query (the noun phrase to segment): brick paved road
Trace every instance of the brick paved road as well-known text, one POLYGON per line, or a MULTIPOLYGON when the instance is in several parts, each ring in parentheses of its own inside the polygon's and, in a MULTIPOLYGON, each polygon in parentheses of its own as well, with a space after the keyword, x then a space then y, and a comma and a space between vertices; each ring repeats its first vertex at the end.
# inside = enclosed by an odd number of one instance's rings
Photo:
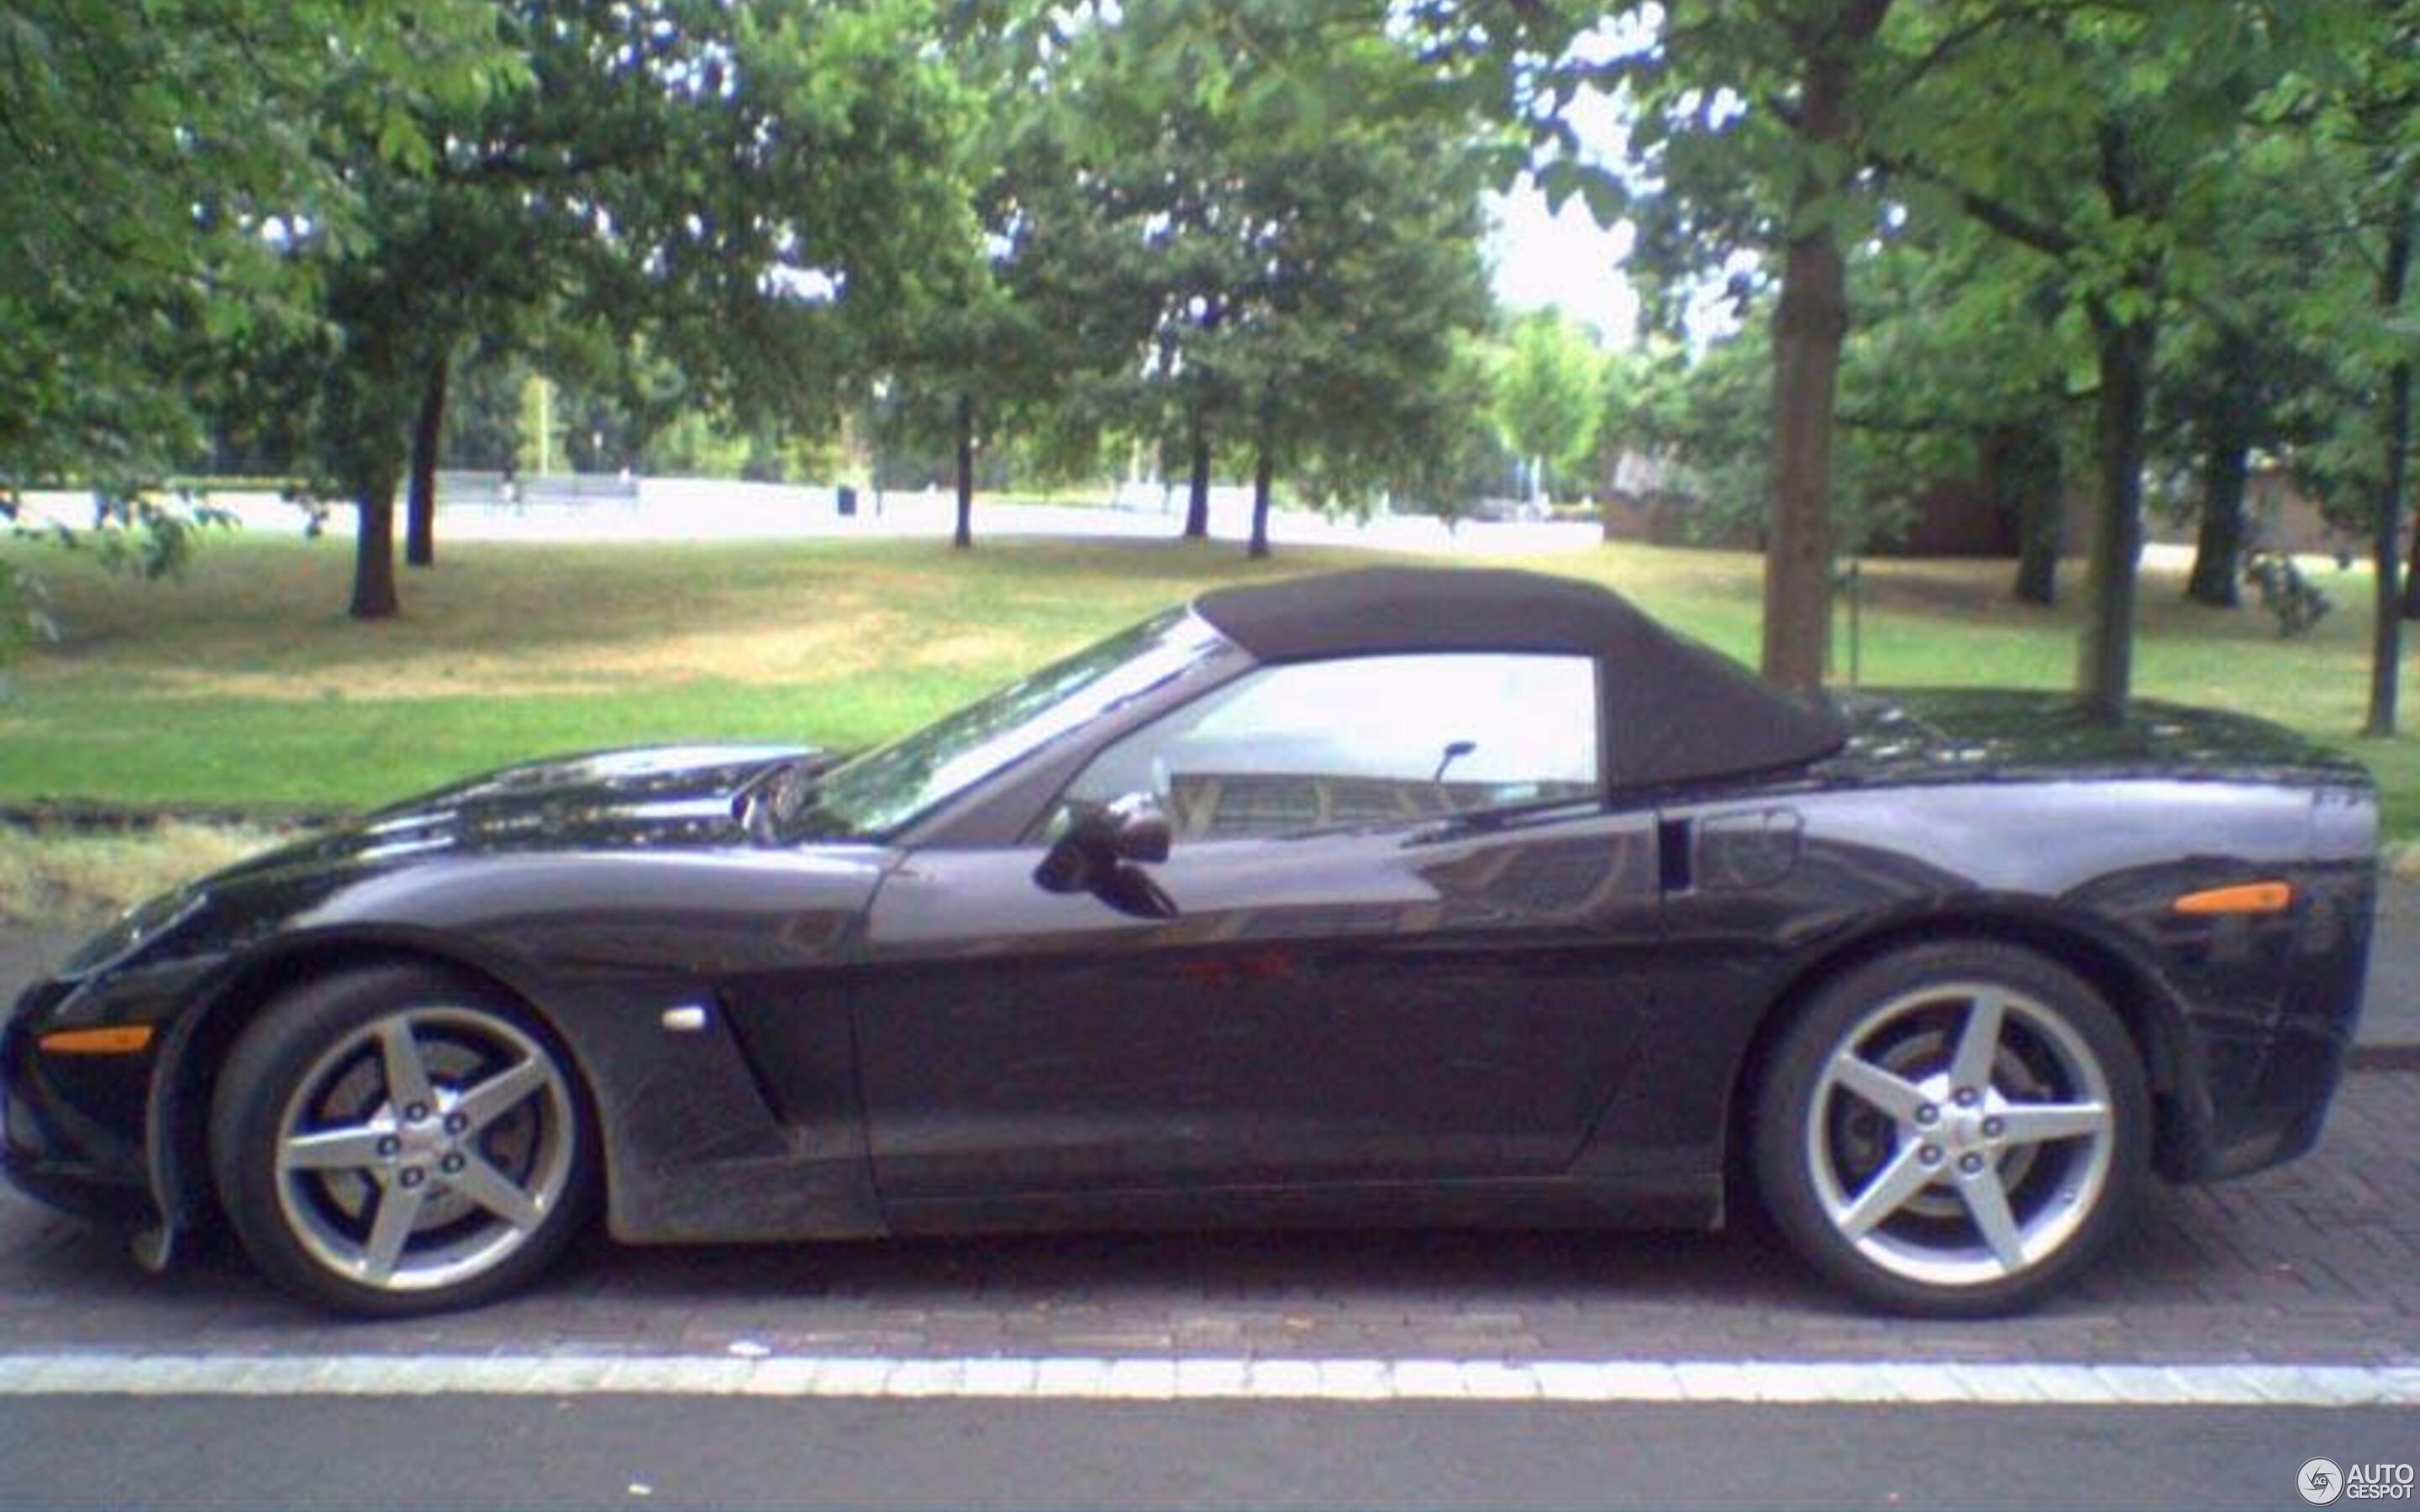
POLYGON ((224 1351, 714 1353, 749 1342, 783 1353, 1373 1356, 2040 1360, 2102 1363, 2268 1362, 2420 1364, 2420 1071, 2373 1069, 2350 1078, 2321 1149, 2293 1167, 2193 1192, 2162 1188, 2111 1260, 2060 1304, 2024 1320, 1923 1326, 1855 1315, 1807 1281, 1770 1242, 1745 1235, 1441 1234, 1115 1236, 665 1251, 591 1246, 538 1293, 471 1315, 394 1325, 336 1325, 284 1302, 223 1253, 153 1281, 100 1236, 11 1196, 0 1197, 0 1352, 102 1348, 224 1351))

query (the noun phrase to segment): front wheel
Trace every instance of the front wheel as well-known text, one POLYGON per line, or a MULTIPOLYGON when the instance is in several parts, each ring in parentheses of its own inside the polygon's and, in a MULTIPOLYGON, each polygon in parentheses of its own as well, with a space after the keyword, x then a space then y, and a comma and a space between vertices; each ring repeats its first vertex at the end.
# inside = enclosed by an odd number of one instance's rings
POLYGON ((2053 962, 2021 949, 1980 942, 1919 947, 1875 960, 1820 990, 1777 1043, 1755 1112, 1754 1157, 1761 1191, 1777 1226, 1811 1265, 1865 1300, 1890 1311, 1944 1318, 2004 1313, 2033 1304, 2087 1260, 2114 1231, 2146 1178, 2150 1133, 2149 1102, 2138 1053, 2122 1021, 2088 986, 2053 962))
POLYGON ((587 1193, 590 1143, 582 1091, 566 1057, 536 1021, 496 993, 442 971, 399 965, 349 972, 310 983, 272 1005, 241 1035, 222 1072, 213 1100, 210 1144, 214 1175, 230 1221, 255 1262, 273 1282, 308 1300, 350 1312, 392 1317, 473 1304, 515 1288, 547 1266, 576 1230, 587 1193))

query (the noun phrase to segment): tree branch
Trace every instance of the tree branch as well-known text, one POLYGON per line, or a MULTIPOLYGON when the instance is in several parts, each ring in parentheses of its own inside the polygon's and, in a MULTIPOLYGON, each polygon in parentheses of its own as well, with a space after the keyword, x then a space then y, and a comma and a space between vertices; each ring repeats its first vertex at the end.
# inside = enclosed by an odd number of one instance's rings
POLYGON ((1866 155, 1870 165, 1883 173, 1901 175, 1949 193, 1967 214, 1996 233, 2050 256, 2065 258, 2078 250, 2080 243, 2074 235, 1956 179, 1942 170, 1921 162, 1908 155, 1869 147, 1866 155))

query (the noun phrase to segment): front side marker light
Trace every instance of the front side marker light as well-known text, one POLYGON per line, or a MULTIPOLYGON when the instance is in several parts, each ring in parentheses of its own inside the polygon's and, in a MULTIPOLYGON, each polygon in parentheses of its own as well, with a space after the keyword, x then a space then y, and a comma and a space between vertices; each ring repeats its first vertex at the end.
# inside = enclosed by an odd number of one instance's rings
POLYGON ((2285 882, 2268 881, 2202 890, 2180 896, 2173 904, 2176 913, 2192 916, 2261 915, 2284 912, 2293 902, 2293 888, 2285 882))
POLYGON ((149 1025, 128 1026, 55 1030, 39 1036, 37 1041, 39 1049, 48 1054, 81 1056, 115 1056, 139 1054, 150 1046, 155 1032, 149 1025))

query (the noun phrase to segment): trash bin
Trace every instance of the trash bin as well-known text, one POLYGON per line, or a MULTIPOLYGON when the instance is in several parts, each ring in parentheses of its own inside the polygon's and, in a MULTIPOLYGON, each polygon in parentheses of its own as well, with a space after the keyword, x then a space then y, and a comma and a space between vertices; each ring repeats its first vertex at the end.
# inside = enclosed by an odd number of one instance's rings
POLYGON ((853 486, 842 485, 836 490, 838 515, 843 517, 854 517, 858 510, 858 493, 853 486))

